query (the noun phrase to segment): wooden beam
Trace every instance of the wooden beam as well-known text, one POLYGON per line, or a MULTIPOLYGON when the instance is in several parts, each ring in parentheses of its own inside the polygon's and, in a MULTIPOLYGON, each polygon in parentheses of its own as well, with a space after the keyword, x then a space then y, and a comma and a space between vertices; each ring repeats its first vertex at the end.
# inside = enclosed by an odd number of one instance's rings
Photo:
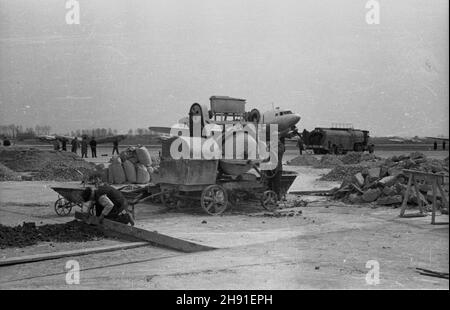
POLYGON ((288 194, 299 195, 328 195, 330 194, 330 190, 313 190, 309 191, 292 191, 288 192, 288 194))
POLYGON ((56 252, 30 255, 8 258, 0 260, 0 266, 6 266, 40 261, 56 259, 66 257, 77 256, 114 251, 134 248, 151 245, 149 242, 133 242, 122 244, 109 246, 92 248, 75 250, 56 252))
MULTIPOLYGON (((109 230, 138 239, 147 241, 160 246, 172 249, 183 252, 189 253, 193 252, 206 251, 215 249, 215 248, 187 241, 182 239, 176 238, 166 235, 155 232, 148 231, 143 229, 127 225, 106 219, 105 218, 100 226, 104 229, 109 230)), ((75 212, 75 218, 88 222, 91 217, 95 217, 88 214, 79 212, 75 212)))

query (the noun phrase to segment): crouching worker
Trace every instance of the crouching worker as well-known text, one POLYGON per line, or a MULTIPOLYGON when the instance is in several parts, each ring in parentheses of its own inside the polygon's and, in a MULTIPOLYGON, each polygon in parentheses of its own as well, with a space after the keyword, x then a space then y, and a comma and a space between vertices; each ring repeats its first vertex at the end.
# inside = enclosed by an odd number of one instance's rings
POLYGON ((90 204, 89 208, 95 208, 95 214, 97 217, 100 224, 104 218, 126 224, 130 223, 134 227, 134 218, 128 210, 128 202, 120 191, 110 186, 106 185, 94 189, 94 188, 87 187, 82 194, 82 198, 84 202, 89 202, 90 204))

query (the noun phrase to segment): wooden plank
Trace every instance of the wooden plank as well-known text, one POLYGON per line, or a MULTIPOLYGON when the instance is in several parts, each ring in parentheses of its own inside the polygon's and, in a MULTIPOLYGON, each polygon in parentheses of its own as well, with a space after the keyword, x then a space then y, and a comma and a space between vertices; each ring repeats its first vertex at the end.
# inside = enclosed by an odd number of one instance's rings
POLYGON ((288 194, 299 195, 325 195, 330 194, 330 190, 313 190, 309 191, 292 191, 288 192, 288 194))
MULTIPOLYGON (((147 241, 160 246, 172 249, 183 252, 189 253, 202 251, 206 251, 215 249, 215 248, 191 242, 185 240, 154 232, 149 231, 139 228, 112 221, 107 219, 104 219, 101 225, 104 229, 110 230, 121 234, 130 236, 139 239, 147 241)), ((88 214, 79 212, 75 212, 75 218, 85 221, 90 221, 88 220, 92 217, 88 214)))
POLYGON ((149 242, 132 242, 128 243, 110 246, 92 248, 66 251, 39 254, 22 256, 4 259, 0 260, 0 266, 6 266, 48 260, 56 259, 66 257, 77 256, 114 251, 134 248, 151 245, 149 242))
POLYGON ((401 208, 400 215, 400 217, 403 217, 405 213, 407 206, 407 202, 409 197, 410 189, 411 191, 411 186, 414 176, 415 175, 411 174, 410 173, 408 182, 407 187, 404 198, 401 208))

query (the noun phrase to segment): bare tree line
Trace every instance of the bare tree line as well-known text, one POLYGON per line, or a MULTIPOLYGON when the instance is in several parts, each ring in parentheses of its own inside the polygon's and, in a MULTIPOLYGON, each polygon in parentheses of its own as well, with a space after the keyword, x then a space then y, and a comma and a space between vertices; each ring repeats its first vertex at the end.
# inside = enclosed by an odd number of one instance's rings
MULTIPOLYGON (((20 139, 35 138, 36 136, 47 135, 51 135, 51 126, 45 125, 37 125, 34 127, 23 127, 22 125, 11 124, 7 125, 0 125, 0 136, 3 137, 13 139, 20 139)), ((89 136, 100 137, 104 137, 116 135, 118 134, 118 130, 109 128, 95 128, 93 129, 80 129, 74 130, 69 133, 65 133, 65 135, 75 137, 75 136, 80 137, 85 135, 89 136)), ((138 128, 136 129, 129 129, 127 133, 129 135, 137 135, 135 136, 149 135, 151 131, 147 128, 138 128)))

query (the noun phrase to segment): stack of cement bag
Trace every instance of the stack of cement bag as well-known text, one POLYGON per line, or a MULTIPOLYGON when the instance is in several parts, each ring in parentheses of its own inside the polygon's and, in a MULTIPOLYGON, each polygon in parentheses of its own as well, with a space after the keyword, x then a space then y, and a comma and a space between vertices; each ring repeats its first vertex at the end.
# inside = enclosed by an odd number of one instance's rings
POLYGON ((115 184, 132 183, 141 184, 145 184, 150 182, 152 174, 154 170, 152 167, 152 160, 150 154, 146 148, 142 146, 143 147, 131 147, 124 151, 118 156, 113 156, 108 171, 108 183, 115 184))

